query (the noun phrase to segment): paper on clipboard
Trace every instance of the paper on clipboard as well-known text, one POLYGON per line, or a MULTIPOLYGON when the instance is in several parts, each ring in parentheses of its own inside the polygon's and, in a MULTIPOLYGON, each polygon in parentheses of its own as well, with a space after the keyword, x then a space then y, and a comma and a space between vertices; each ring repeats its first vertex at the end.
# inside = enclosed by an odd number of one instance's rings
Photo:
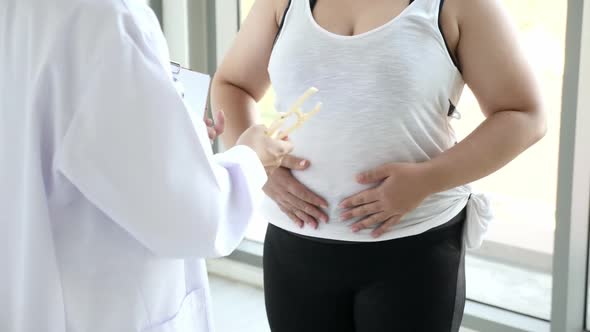
POLYGON ((208 75, 182 68, 180 68, 177 78, 182 85, 185 101, 191 111, 195 113, 199 118, 203 118, 207 103, 208 94, 211 80, 210 76, 208 75))

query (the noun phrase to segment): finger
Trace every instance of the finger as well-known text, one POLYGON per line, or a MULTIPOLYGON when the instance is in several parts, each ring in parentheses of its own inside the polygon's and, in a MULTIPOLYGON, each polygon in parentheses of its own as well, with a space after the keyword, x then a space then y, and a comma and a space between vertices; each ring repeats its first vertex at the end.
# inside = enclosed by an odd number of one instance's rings
POLYGON ((374 188, 372 188, 359 193, 346 199, 340 203, 339 207, 344 208, 353 208, 372 203, 378 201, 379 199, 378 191, 374 188))
POLYGON ((287 191, 296 197, 310 204, 326 209, 328 208, 328 203, 322 198, 311 191, 306 187, 298 181, 292 177, 292 181, 287 185, 287 191))
POLYGON ((281 166, 289 169, 298 170, 303 170, 307 169, 310 165, 310 162, 307 160, 292 156, 293 155, 288 155, 284 157, 282 161, 281 166))
POLYGON ((300 219, 293 213, 288 210, 288 209, 281 205, 279 205, 280 208, 283 213, 284 213, 294 222, 301 228, 305 227, 304 226, 304 222, 300 219))
POLYGON ((212 127, 213 125, 213 121, 209 118, 205 118, 205 120, 204 120, 207 127, 212 127))
POLYGON ((225 128, 225 114, 222 110, 217 113, 215 125, 215 129, 218 136, 222 134, 224 132, 225 128))
POLYGON ((305 224, 309 225, 310 226, 314 229, 316 229, 318 228, 318 224, 316 220, 305 213, 299 210, 295 210, 294 213, 299 219, 305 222, 305 224))
POLYGON ((383 212, 379 203, 380 202, 374 202, 357 207, 350 210, 342 213, 340 217, 342 221, 346 221, 356 217, 362 217, 376 214, 377 213, 383 212))
POLYGON ((370 228, 378 224, 382 223, 388 219, 386 215, 383 213, 378 213, 373 215, 372 215, 358 222, 354 223, 351 227, 352 231, 355 232, 355 233, 367 228, 370 228))
POLYGON ((263 166, 265 167, 266 172, 269 177, 278 169, 280 168, 280 161, 272 161, 274 162, 269 162, 264 164, 263 166))
POLYGON ((294 147, 292 143, 290 141, 276 140, 276 154, 282 158, 286 155, 292 152, 294 147))
POLYGON ((217 135, 216 136, 216 132, 214 128, 208 127, 207 129, 209 138, 210 140, 214 140, 215 139, 217 135))
POLYGON ((390 165, 384 165, 368 171, 357 175, 357 181, 361 184, 367 184, 379 182, 390 176, 390 172, 391 168, 390 165))
POLYGON ((321 221, 328 224, 328 216, 323 212, 315 206, 304 201, 300 199, 294 195, 288 192, 286 199, 290 205, 294 207, 297 210, 299 210, 308 215, 314 218, 314 221, 321 221))
POLYGON ((203 118, 205 122, 208 118, 209 112, 208 113, 208 108, 206 105, 204 111, 203 115, 204 113, 204 118, 203 118))
POLYGON ((394 216, 389 219, 384 223, 376 229, 371 232, 371 235, 375 238, 377 238, 390 231, 395 225, 399 224, 400 220, 401 220, 401 216, 394 216))

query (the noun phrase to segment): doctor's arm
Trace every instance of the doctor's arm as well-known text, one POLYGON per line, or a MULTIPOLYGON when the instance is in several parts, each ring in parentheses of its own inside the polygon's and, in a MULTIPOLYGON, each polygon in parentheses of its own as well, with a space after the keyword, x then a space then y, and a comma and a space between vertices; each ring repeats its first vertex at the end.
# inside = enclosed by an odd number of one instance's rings
MULTIPOLYGON (((115 55, 104 55, 104 50, 96 51, 103 56, 97 60, 85 82, 85 91, 76 102, 76 112, 56 157, 56 167, 90 202, 144 245, 158 255, 177 257, 207 257, 227 255, 239 244, 251 219, 266 178, 265 168, 254 150, 244 145, 239 145, 221 154, 213 155, 203 118, 191 116, 172 84, 164 64, 168 61, 157 56, 152 45, 146 44, 144 39, 127 37, 114 44, 107 35, 106 50, 119 50, 115 55)), ((278 164, 289 148, 287 144, 272 142, 254 142, 253 137, 266 137, 262 127, 252 127, 243 144, 273 151, 265 151, 267 162, 273 157, 278 164)))

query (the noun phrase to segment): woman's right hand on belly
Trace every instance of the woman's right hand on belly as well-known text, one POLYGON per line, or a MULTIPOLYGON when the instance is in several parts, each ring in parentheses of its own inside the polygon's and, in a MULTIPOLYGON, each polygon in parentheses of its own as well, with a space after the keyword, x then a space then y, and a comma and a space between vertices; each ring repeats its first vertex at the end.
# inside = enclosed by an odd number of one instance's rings
POLYGON ((270 175, 268 181, 264 187, 264 191, 271 199, 275 201, 283 212, 294 222, 301 228, 306 224, 316 229, 320 222, 328 222, 328 216, 322 210, 322 208, 326 209, 328 206, 327 202, 302 184, 292 175, 291 170, 306 170, 310 165, 309 161, 291 156, 286 156, 282 161, 281 167, 279 168, 270 175))

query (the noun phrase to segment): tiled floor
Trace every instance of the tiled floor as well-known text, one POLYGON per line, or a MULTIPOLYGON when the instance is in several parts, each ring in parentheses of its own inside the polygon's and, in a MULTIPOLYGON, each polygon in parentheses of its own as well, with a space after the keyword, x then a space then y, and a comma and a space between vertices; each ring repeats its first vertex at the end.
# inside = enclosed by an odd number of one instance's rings
POLYGON ((216 328, 216 332, 269 332, 270 330, 267 323, 262 290, 254 287, 213 276, 210 276, 210 281, 213 306, 213 312, 216 328), (233 317, 227 320, 226 317, 233 317))
MULTIPOLYGON (((270 332, 266 319, 264 304, 263 293, 260 289, 214 276, 210 276, 210 280, 214 314, 215 321, 217 332, 270 332), (233 319, 227 319, 224 317, 230 317, 233 319)), ((460 332, 476 332, 471 330, 463 329, 460 332)))

